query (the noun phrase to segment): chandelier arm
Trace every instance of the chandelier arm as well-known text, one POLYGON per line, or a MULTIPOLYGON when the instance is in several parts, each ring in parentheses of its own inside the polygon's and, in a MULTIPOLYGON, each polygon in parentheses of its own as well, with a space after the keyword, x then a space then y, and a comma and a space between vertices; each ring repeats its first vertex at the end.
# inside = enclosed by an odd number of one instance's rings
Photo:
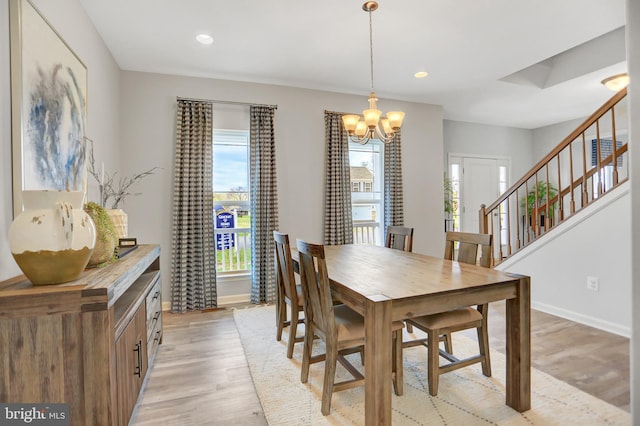
POLYGON ((388 144, 394 141, 397 133, 395 132, 389 135, 385 133, 383 129, 380 128, 380 125, 378 125, 375 130, 375 134, 376 138, 380 140, 383 144, 388 144))

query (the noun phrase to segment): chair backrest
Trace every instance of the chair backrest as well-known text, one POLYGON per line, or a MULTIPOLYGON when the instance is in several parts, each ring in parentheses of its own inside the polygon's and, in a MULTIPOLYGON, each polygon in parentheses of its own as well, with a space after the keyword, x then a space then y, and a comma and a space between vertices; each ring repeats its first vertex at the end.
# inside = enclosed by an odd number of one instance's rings
POLYGON ((492 234, 481 234, 457 232, 447 232, 446 235, 444 258, 470 264, 478 264, 484 267, 491 267, 492 257, 492 234), (480 250, 480 260, 478 263, 478 254, 480 250), (457 259, 455 254, 457 251, 457 259))
POLYGON ((325 257, 324 246, 319 244, 311 244, 298 239, 297 243, 299 258, 300 273, 305 317, 314 324, 314 332, 320 336, 326 338, 337 337, 337 332, 333 312, 333 303, 325 257))
POLYGON ((297 305, 298 301, 294 273, 293 265, 288 234, 281 233, 277 231, 273 231, 273 233, 275 244, 275 250, 276 254, 275 259, 275 265, 277 277, 277 281, 284 295, 291 300, 292 304, 297 305))
POLYGON ((409 252, 412 252, 413 235, 414 229, 409 227, 399 226, 387 226, 385 245, 385 247, 397 249, 409 252))

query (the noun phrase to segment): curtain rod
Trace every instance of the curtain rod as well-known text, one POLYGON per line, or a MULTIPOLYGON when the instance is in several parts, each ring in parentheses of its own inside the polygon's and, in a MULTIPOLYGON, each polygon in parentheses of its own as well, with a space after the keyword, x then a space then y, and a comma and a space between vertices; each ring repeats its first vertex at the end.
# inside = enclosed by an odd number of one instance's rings
POLYGON ((191 101, 202 102, 207 102, 221 104, 243 105, 254 106, 260 106, 271 107, 277 110, 277 105, 261 104, 251 103, 247 102, 229 101, 222 100, 202 99, 178 97, 177 96, 177 100, 191 101))

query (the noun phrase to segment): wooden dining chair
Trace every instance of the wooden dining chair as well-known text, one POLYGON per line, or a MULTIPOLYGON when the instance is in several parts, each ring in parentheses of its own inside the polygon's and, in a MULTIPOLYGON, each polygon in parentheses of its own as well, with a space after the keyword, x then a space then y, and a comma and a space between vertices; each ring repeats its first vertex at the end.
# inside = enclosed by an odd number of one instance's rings
MULTIPOLYGON (((386 232, 385 247, 397 249, 409 252, 412 252, 414 230, 412 227, 396 226, 388 226, 386 232)), ((413 333, 413 326, 409 323, 405 323, 409 333, 413 333)))
POLYGON ((412 252, 413 239, 413 235, 414 229, 410 227, 398 226, 388 226, 386 231, 385 246, 389 248, 397 249, 409 252, 412 252))
POLYGON ((287 348, 287 357, 292 358, 294 346, 295 342, 303 342, 304 336, 297 337, 297 325, 303 323, 304 319, 299 316, 303 310, 302 293, 300 285, 296 284, 288 235, 277 231, 273 231, 275 246, 275 265, 277 281, 276 315, 277 327, 277 333, 276 337, 277 341, 281 340, 283 328, 289 326, 289 336, 287 348), (291 313, 290 320, 287 320, 287 305, 289 305, 291 313))
MULTIPOLYGON (((428 381, 429 393, 433 396, 437 395, 440 374, 451 371, 477 363, 481 363, 483 375, 491 377, 490 355, 487 325, 488 303, 474 307, 467 307, 441 313, 408 319, 406 322, 427 333, 427 339, 418 339, 404 342, 404 347, 424 345, 428 348, 428 381), (477 332, 479 348, 479 354, 464 359, 460 359, 453 355, 453 347, 450 333, 471 328, 475 328, 477 332), (450 363, 440 366, 439 360, 440 355, 450 363), (439 341, 444 341, 444 350, 440 348, 439 341)), ((446 232, 446 238, 444 258, 464 263, 475 264, 485 267, 491 267, 491 255, 492 235, 455 232, 446 232)))
MULTIPOLYGON (((301 375, 301 381, 305 384, 308 380, 310 364, 317 362, 325 361, 321 411, 326 416, 330 412, 332 393, 364 385, 365 376, 346 359, 344 355, 364 351, 364 318, 345 305, 335 305, 333 302, 325 257, 324 246, 297 240, 301 281, 303 293, 306 332, 304 342, 301 375), (353 378, 337 383, 335 379, 337 362, 341 363, 353 378), (312 356, 312 347, 316 337, 325 343, 325 354, 312 356)), ((404 326, 402 322, 394 322, 392 326, 393 345, 392 366, 394 391, 398 396, 403 394, 402 344, 402 330, 404 326)))

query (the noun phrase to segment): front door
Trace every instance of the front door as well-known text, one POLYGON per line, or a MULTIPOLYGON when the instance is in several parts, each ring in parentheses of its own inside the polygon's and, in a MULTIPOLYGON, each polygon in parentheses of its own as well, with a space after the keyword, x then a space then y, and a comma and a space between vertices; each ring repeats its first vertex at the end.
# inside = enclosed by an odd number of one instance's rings
POLYGON ((462 157, 462 179, 461 198, 462 210, 461 231, 475 233, 479 232, 479 209, 482 204, 488 205, 496 200, 499 195, 500 184, 499 179, 499 159, 490 158, 462 157))

